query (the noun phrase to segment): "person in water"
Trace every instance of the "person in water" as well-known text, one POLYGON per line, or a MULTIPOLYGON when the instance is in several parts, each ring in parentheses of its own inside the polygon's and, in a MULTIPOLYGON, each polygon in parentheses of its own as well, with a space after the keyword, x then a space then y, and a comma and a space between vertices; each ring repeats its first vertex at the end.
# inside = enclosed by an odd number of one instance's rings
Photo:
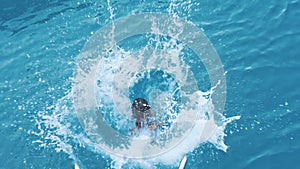
POLYGON ((155 130, 158 126, 158 124, 151 122, 151 108, 147 101, 144 99, 142 98, 138 98, 134 100, 131 107, 133 115, 133 116, 136 120, 135 124, 136 126, 134 130, 136 133, 140 128, 147 127, 151 130, 155 130))

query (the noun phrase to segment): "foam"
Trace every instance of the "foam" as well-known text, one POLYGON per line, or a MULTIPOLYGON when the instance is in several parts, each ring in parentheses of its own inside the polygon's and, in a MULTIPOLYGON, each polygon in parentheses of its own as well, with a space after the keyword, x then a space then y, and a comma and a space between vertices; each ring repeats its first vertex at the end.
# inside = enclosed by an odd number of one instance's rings
MULTIPOLYGON (((33 142, 34 144, 38 144, 42 147, 47 148, 53 148, 58 152, 62 151, 68 154, 70 158, 74 160, 79 166, 83 165, 74 153, 76 151, 70 141, 75 142, 81 147, 84 147, 97 153, 105 154, 113 160, 111 164, 113 168, 120 168, 124 165, 136 166, 137 165, 143 168, 151 168, 155 165, 160 163, 173 166, 178 166, 182 158, 187 154, 203 143, 210 142, 217 148, 225 152, 228 147, 224 143, 224 136, 227 136, 224 132, 226 125, 234 120, 238 120, 241 116, 236 116, 228 118, 221 115, 221 121, 215 122, 213 117, 208 117, 204 112, 214 110, 210 100, 199 96, 208 93, 199 91, 195 95, 202 99, 201 112, 198 116, 193 129, 182 142, 171 150, 158 156, 148 159, 131 159, 112 155, 98 148, 97 145, 84 134, 74 130, 74 120, 75 116, 72 109, 65 106, 66 102, 72 103, 72 97, 69 95, 63 98, 59 99, 53 110, 53 114, 47 114, 47 112, 40 112, 36 120, 36 123, 38 128, 38 132, 32 132, 30 133, 36 135, 40 138, 33 142)), ((148 138, 149 134, 146 130, 141 136, 140 139, 148 138)))
MULTIPOLYGON (((200 91, 197 87, 197 79, 193 79, 193 74, 185 63, 179 56, 183 49, 183 44, 177 42, 172 38, 168 41, 158 41, 162 46, 153 48, 149 45, 137 51, 127 51, 115 45, 105 56, 101 56, 94 62, 87 62, 85 56, 94 55, 84 50, 78 61, 82 67, 78 69, 79 77, 74 80, 74 90, 82 89, 83 94, 78 97, 72 93, 58 100, 54 108, 49 108, 54 112, 50 115, 46 112, 40 112, 36 120, 39 132, 31 132, 41 138, 33 142, 44 147, 54 147, 57 152, 63 151, 69 155, 79 166, 83 165, 74 153, 75 149, 71 142, 74 142, 92 151, 109 156, 112 160, 111 167, 116 168, 120 168, 125 165, 134 166, 138 165, 143 168, 153 168, 156 164, 173 165, 178 166, 183 157, 200 145, 209 142, 213 144, 217 148, 226 152, 228 147, 224 143, 224 138, 226 135, 224 131, 227 124, 241 117, 238 116, 226 118, 214 107, 212 95, 215 90, 220 89, 216 87, 225 81, 220 81, 207 92, 200 91), (98 108, 104 113, 110 113, 111 117, 116 124, 117 129, 128 128, 131 116, 130 105, 130 101, 128 97, 128 87, 136 81, 136 75, 140 72, 146 72, 154 69, 161 70, 173 75, 180 86, 179 89, 183 100, 180 111, 174 119, 173 123, 187 124, 186 132, 179 142, 166 148, 166 150, 152 156, 150 155, 145 158, 136 158, 128 156, 119 156, 106 149, 109 145, 100 145, 90 137, 101 137, 101 133, 96 133, 97 127, 93 120, 93 116, 86 118, 82 123, 87 134, 80 133, 78 128, 72 127, 78 125, 73 107, 82 108, 89 107, 98 108), (80 105, 74 105, 74 101, 80 105), (88 98, 86 100, 81 97, 88 98), (192 120, 193 124, 189 124, 192 120)), ((135 140, 147 140, 151 134, 145 129, 138 138, 130 138, 129 142, 131 143, 135 140)), ((133 149, 139 147, 146 147, 145 144, 129 144, 133 149)), ((152 24, 154 32, 160 32, 160 30, 152 24)), ((180 29, 174 37, 179 37, 183 29, 180 29)), ((128 153, 127 150, 119 149, 117 151, 128 153)), ((139 151, 142 155, 148 149, 139 151)), ((216 79, 223 77, 215 76, 216 79)), ((174 136, 179 133, 174 132, 174 136)), ((209 63, 213 65, 214 61, 209 63)), ((182 24, 178 23, 181 28, 182 24)), ((90 47, 94 46, 89 43, 90 47)), ((154 95, 151 99, 155 99, 154 95)), ((170 102, 175 101, 169 99, 170 102)), ((110 123, 104 120, 105 123, 110 123)))

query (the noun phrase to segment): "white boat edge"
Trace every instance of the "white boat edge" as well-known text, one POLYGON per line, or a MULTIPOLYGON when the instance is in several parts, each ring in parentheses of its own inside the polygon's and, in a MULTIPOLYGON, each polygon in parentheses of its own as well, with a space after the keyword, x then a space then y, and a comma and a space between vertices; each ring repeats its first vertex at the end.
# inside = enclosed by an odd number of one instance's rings
POLYGON ((178 169, 184 169, 184 168, 186 164, 187 158, 188 157, 184 156, 180 163, 180 164, 178 169))
POLYGON ((74 169, 81 169, 79 167, 75 162, 74 165, 74 169))

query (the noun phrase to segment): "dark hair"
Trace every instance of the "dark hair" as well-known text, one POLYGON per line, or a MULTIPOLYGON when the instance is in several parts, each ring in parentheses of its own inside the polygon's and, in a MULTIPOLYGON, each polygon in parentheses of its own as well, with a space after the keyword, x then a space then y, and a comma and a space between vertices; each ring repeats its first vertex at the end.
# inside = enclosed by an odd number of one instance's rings
POLYGON ((134 100, 132 104, 132 108, 134 108, 140 111, 145 111, 150 109, 151 108, 147 101, 145 99, 141 98, 138 98, 134 100))

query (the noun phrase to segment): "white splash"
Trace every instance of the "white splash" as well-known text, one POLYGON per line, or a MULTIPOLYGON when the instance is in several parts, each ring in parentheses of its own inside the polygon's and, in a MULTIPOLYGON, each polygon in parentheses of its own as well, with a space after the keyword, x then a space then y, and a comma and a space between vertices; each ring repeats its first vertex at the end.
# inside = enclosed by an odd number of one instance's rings
MULTIPOLYGON (((82 96, 90 97, 89 94, 95 92, 96 98, 89 98, 87 102, 81 102, 81 98, 75 98, 70 94, 58 100, 55 106, 51 106, 43 112, 39 112, 35 119, 37 127, 37 131, 30 132, 40 138, 33 142, 45 148, 53 148, 58 152, 62 151, 68 154, 75 163, 75 169, 84 166, 75 154, 74 143, 96 153, 104 154, 112 159, 111 168, 121 168, 126 165, 130 167, 139 166, 143 168, 157 168, 156 165, 160 164, 183 167, 188 160, 185 158, 188 153, 192 151, 200 145, 208 142, 212 143, 217 148, 226 152, 228 147, 224 143, 224 138, 226 135, 224 131, 227 124, 241 117, 238 116, 227 118, 217 111, 214 107, 211 96, 217 86, 212 86, 210 91, 207 92, 199 91, 197 87, 197 80, 193 78, 193 72, 189 71, 189 67, 179 56, 183 49, 183 44, 177 43, 176 39, 171 39, 167 42, 154 39, 157 43, 154 49, 148 46, 139 51, 126 51, 116 45, 115 38, 115 25, 113 24, 112 29, 109 35, 105 35, 113 47, 110 52, 109 57, 100 56, 99 59, 92 60, 85 59, 85 55, 89 55, 88 51, 84 51, 82 58, 82 65, 86 65, 93 64, 93 66, 76 73, 82 73, 82 78, 86 78, 84 72, 89 72, 86 83, 82 83, 80 87, 85 92, 82 96), (128 87, 135 81, 134 77, 140 72, 152 70, 150 69, 159 69, 173 75, 180 85, 179 89, 184 100, 179 114, 173 123, 187 124, 193 122, 190 129, 186 131, 186 136, 169 150, 148 158, 129 158, 125 156, 121 157, 111 153, 103 149, 86 135, 83 130, 79 130, 80 126, 74 108, 73 100, 76 99, 81 105, 79 107, 84 108, 85 104, 98 107, 112 106, 113 114, 120 114, 123 119, 118 125, 120 128, 126 126, 126 119, 131 118, 130 113, 130 102, 128 98, 128 87), (101 79, 94 79, 89 77, 98 77, 101 79), (95 103, 88 102, 91 100, 95 101, 95 103), (98 85, 97 80, 101 81, 98 85), (94 61, 98 63, 95 66, 94 61), (188 116, 182 116, 184 114, 188 116)), ((179 37, 183 32, 184 25, 180 22, 175 22, 175 25, 179 28, 172 32, 167 33, 174 33, 172 37, 179 37)), ((169 9, 171 14, 175 14, 175 10, 178 6, 172 1, 169 9)), ((160 27, 153 23, 151 28, 154 33, 160 33, 160 27)), ((110 13, 110 19, 114 19, 113 9, 108 0, 108 9, 110 13)), ((94 126, 86 120, 86 125, 94 126)), ((146 136, 150 134, 146 132, 140 136, 146 136)), ((153 95, 152 102, 155 103, 155 98, 153 95)), ((149 137, 141 137, 140 139, 146 139, 149 137)))

